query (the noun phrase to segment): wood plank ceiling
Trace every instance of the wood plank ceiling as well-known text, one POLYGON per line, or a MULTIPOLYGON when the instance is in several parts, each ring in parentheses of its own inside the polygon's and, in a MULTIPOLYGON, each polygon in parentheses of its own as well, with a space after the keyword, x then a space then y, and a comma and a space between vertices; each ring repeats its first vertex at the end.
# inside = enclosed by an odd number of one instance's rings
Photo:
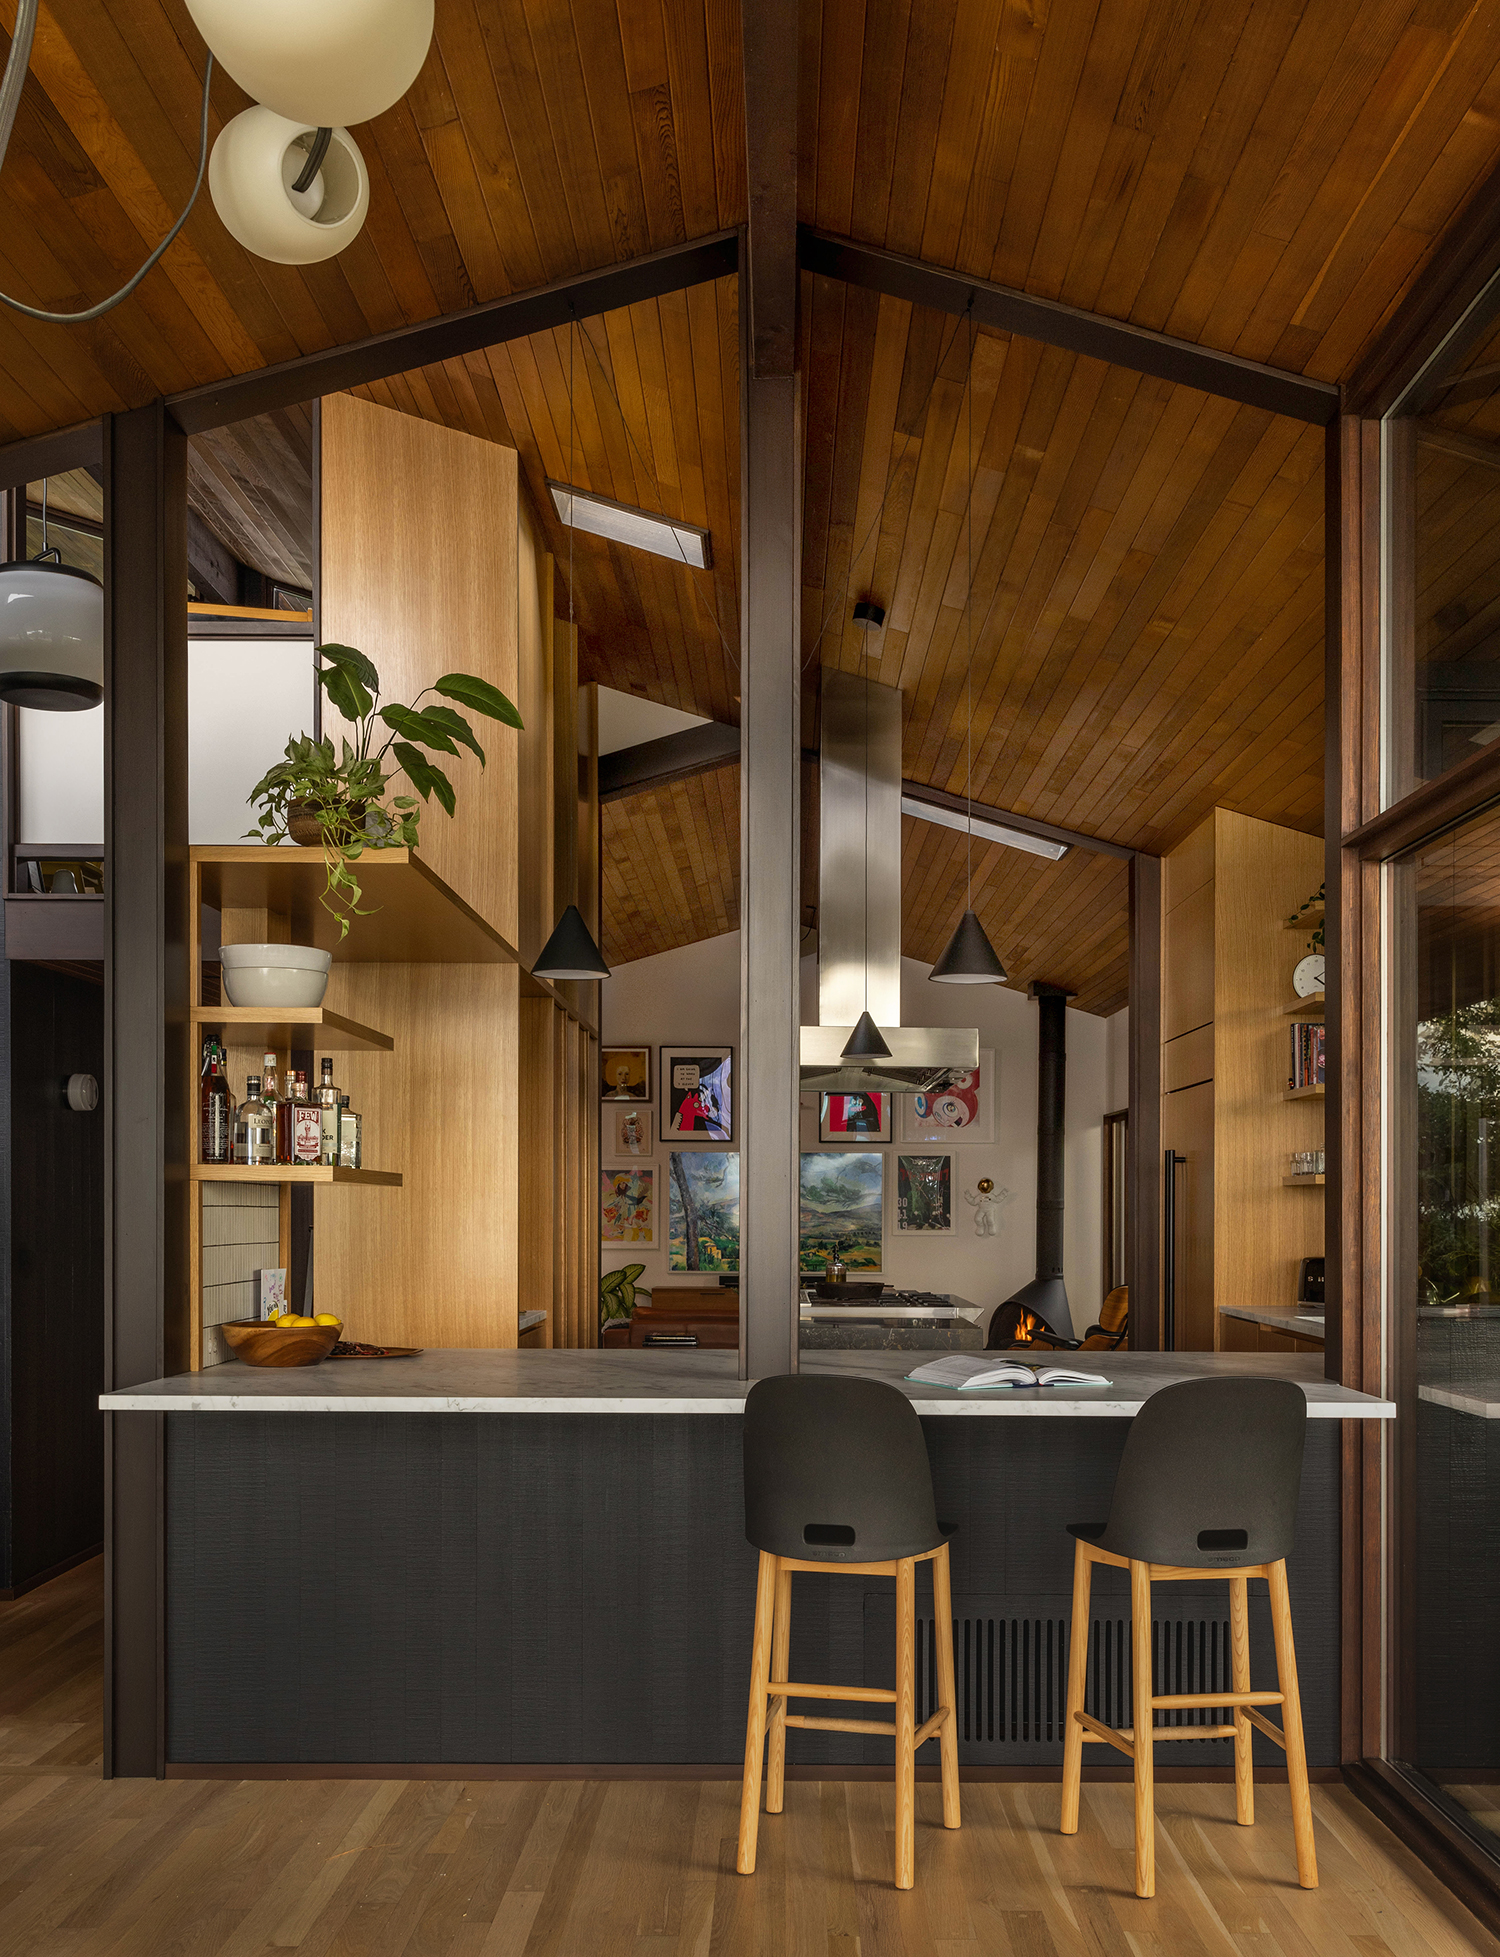
MULTIPOLYGON (((889 615, 868 670, 906 692, 906 772, 959 791, 968 777, 968 630, 972 616, 975 795, 1147 848, 1170 848, 1216 803, 1316 830, 1321 796, 1321 436, 1293 423, 995 333, 968 334, 953 318, 805 277, 802 310, 806 411, 804 642, 808 667, 865 665, 846 618, 854 597, 877 596, 889 615)), ((1458 0, 1110 0, 996 8, 985 0, 803 0, 800 216, 818 227, 1331 381, 1348 374, 1500 151, 1500 9, 1458 0)), ((438 0, 435 51, 407 100, 357 133, 372 173, 371 219, 358 243, 332 264, 295 271, 250 259, 224 234, 206 199, 137 298, 91 328, 44 328, 0 312, 0 437, 35 431, 741 222, 745 203, 737 8, 725 0, 438 0)), ((726 286, 588 323, 594 350, 574 348, 581 481, 619 500, 663 507, 714 531, 715 570, 701 577, 576 539, 578 607, 587 675, 725 721, 736 717, 737 557, 733 293, 726 286)), ((191 182, 201 46, 185 15, 157 0, 51 0, 0 192, 0 283, 43 304, 82 304, 138 262, 191 182)), ((1082 853, 1051 867, 993 850, 981 860, 980 907, 1015 974, 1071 983, 1101 1011, 1124 992, 1121 875, 1082 853)), ((554 550, 563 544, 543 492, 567 458, 566 336, 548 336, 374 389, 377 398, 515 443, 554 550)), ((699 787, 657 792, 663 807, 697 796, 712 849, 686 853, 697 896, 619 892, 613 956, 684 941, 734 915, 737 858, 722 771, 699 787)), ((961 839, 909 824, 906 949, 933 957, 961 907, 961 839)), ((214 83, 214 130, 245 101, 222 75, 214 83)))

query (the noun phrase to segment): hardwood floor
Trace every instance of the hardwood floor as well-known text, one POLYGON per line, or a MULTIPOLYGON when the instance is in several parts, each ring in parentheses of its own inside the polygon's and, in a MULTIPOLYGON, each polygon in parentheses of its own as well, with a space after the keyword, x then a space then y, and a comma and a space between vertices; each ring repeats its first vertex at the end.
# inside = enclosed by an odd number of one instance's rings
POLYGON ((738 1781, 99 1781, 99 1563, 0 1608, 0 1957, 418 1957, 992 1957, 1451 1957, 1500 1948, 1341 1787, 1313 1788, 1322 1887, 1298 1890, 1285 1789, 1257 1788, 1258 1826, 1237 1829, 1228 1785, 1159 1785, 1158 1898, 1146 1904, 1133 1897, 1130 1788, 1086 1784, 1079 1835, 1056 1833, 1057 1788, 1051 1784, 965 1783, 963 1830, 943 1831, 937 1785, 918 1786, 917 1888, 900 1894, 890 1884, 893 1790, 887 1782, 790 1782, 783 1816, 762 1818, 758 1874, 735 1874, 738 1781))

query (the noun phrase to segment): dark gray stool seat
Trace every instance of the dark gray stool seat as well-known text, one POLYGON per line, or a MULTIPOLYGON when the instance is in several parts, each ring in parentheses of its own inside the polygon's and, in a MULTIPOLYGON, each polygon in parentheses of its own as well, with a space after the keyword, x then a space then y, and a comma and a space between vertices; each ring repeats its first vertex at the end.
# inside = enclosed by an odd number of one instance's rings
POLYGON ((895 1884, 900 1889, 914 1885, 914 1750, 931 1737, 940 1739, 944 1826, 960 1826, 949 1539, 953 1531, 937 1520, 927 1449, 915 1409, 900 1390, 879 1380, 806 1376, 763 1379, 747 1395, 744 1422, 744 1481, 747 1537, 760 1553, 737 1866, 746 1875, 755 1869, 764 1754, 767 1813, 783 1811, 786 1727, 891 1734, 896 1746, 895 1884), (810 1570, 894 1576, 897 1590, 897 1684, 895 1689, 792 1682, 788 1676, 792 1573, 810 1570), (939 1705, 920 1729, 915 1726, 915 1568, 922 1560, 932 1564, 939 1705), (795 1699, 862 1701, 895 1706, 895 1723, 794 1714, 787 1707, 795 1699))
POLYGON ((1300 1885, 1309 1889, 1318 1883, 1285 1559, 1292 1548, 1306 1430, 1306 1396, 1296 1383, 1250 1376, 1182 1382, 1153 1393, 1133 1422, 1118 1471, 1108 1521, 1068 1524, 1076 1549, 1068 1682, 1061 1829, 1068 1834, 1078 1831, 1083 1744, 1103 1740, 1129 1755, 1134 1763, 1136 1806, 1136 1893, 1154 1895, 1154 1743, 1161 1739, 1231 1737, 1234 1741, 1237 1820, 1253 1824, 1252 1729, 1262 1730, 1286 1751, 1300 1885), (1231 1692, 1153 1695, 1151 1672, 1151 1586, 1154 1581, 1198 1580, 1221 1576, 1231 1583, 1231 1692), (1133 1726, 1114 1730, 1084 1711, 1093 1567, 1097 1562, 1128 1569, 1131 1577, 1133 1726), (1253 1577, 1269 1583, 1279 1690, 1252 1691, 1249 1661, 1248 1584, 1253 1577), (1208 1705, 1232 1710, 1232 1724, 1155 1728, 1155 1711, 1208 1705), (1259 1708, 1281 1705, 1280 1728, 1259 1708))

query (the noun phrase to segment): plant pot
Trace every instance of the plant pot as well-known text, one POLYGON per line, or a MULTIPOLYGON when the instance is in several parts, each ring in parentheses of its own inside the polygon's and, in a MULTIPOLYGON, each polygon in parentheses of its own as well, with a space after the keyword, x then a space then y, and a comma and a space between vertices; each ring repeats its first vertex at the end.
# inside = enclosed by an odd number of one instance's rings
POLYGON ((315 947, 262 943, 225 945, 221 947, 222 985, 230 1005, 273 1010, 295 1007, 315 1007, 321 1005, 327 985, 332 953, 315 947))
MULTIPOLYGON (((288 805, 287 833, 293 843, 303 846, 321 846, 324 840, 323 831, 314 803, 304 800, 295 800, 288 805)), ((348 819, 356 830, 363 829, 367 807, 366 803, 350 803, 346 811, 348 819)))

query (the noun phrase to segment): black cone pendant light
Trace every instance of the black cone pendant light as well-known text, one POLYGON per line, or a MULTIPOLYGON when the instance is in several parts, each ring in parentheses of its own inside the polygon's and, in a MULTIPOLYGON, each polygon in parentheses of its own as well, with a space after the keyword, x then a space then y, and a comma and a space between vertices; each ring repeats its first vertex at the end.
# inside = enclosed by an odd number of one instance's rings
POLYGON ((969 806, 965 913, 942 954, 929 973, 930 981, 954 984, 996 984, 1008 977, 972 906, 972 521, 973 466, 972 461, 972 407, 974 340, 972 310, 969 317, 969 369, 966 392, 966 443, 968 470, 965 525, 966 535, 967 579, 965 603, 968 662, 967 684, 968 754, 966 796, 969 806))
POLYGON ((589 981, 609 978, 611 973, 577 906, 569 903, 533 967, 533 976, 555 982, 566 980, 589 981))
MULTIPOLYGON (((587 981, 608 979, 613 976, 576 904, 569 903, 532 968, 532 976, 551 981, 587 981)), ((573 408, 573 350, 576 320, 570 326, 568 387, 570 420, 569 480, 573 480, 573 432, 575 427, 573 408)), ((573 624, 573 531, 569 528, 568 592, 570 629, 573 624)))
POLYGON ((888 1060, 893 1056, 871 1014, 866 1008, 862 1013, 841 1053, 841 1058, 848 1060, 888 1060))

